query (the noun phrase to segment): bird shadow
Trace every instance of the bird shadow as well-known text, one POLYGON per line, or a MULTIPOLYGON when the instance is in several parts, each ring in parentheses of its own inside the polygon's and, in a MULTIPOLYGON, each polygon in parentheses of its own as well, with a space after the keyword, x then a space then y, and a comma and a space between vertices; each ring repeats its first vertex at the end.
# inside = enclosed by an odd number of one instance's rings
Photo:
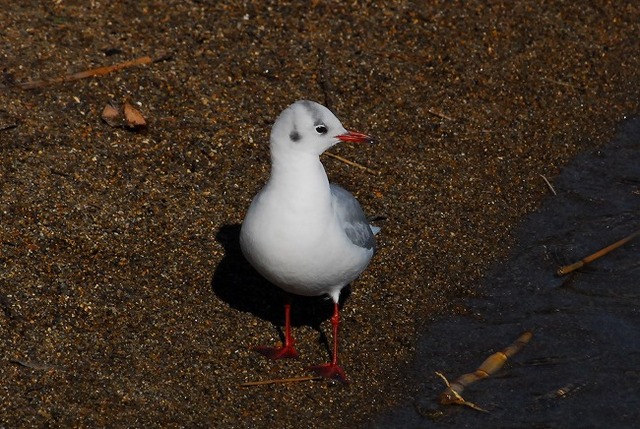
MULTIPOLYGON (((248 312, 259 318, 271 323, 278 329, 281 340, 284 340, 284 333, 281 328, 284 324, 284 306, 286 302, 291 302, 291 323, 293 327, 309 326, 316 330, 320 333, 320 341, 329 349, 329 344, 325 334, 320 327, 322 323, 332 316, 333 308, 333 301, 326 296, 312 297, 306 297, 287 293, 265 279, 253 268, 242 254, 239 241, 241 224, 231 224, 222 226, 216 235, 216 240, 225 248, 225 255, 216 268, 211 281, 211 288, 218 297, 232 308, 239 311, 248 312)), ((346 287, 342 292, 340 300, 343 304, 350 294, 350 287, 346 287)))

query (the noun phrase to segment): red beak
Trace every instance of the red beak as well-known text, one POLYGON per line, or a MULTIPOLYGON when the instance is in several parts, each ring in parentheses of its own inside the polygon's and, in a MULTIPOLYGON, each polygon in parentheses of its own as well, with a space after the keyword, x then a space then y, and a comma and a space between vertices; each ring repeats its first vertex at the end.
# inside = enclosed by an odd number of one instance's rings
POLYGON ((347 133, 340 135, 336 136, 336 138, 343 142, 369 143, 374 143, 375 141, 371 136, 361 133, 351 131, 347 131, 347 133))

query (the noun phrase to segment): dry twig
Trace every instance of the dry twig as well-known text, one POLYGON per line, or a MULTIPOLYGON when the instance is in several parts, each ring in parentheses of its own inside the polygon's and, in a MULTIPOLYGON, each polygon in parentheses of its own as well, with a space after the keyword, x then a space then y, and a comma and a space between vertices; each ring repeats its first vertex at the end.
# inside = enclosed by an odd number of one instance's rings
POLYGON ((330 152, 324 152, 324 154, 347 164, 351 166, 356 167, 374 175, 379 175, 379 172, 357 163, 349 160, 338 155, 334 154, 330 152))
POLYGON ((620 247, 630 241, 634 238, 640 235, 640 230, 637 231, 622 239, 576 262, 562 267, 557 270, 557 274, 560 276, 568 274, 599 258, 620 247))
POLYGON ((30 361, 19 359, 11 359, 10 362, 28 368, 36 370, 58 370, 59 368, 58 366, 38 361, 30 361))
POLYGON ((554 195, 557 195, 557 193, 552 185, 549 181, 544 175, 540 175, 543 179, 554 195))
POLYGON ((311 381, 315 381, 323 379, 319 376, 303 376, 301 377, 286 378, 280 379, 275 379, 258 381, 241 383, 240 386, 243 387, 248 387, 262 385, 277 384, 298 382, 311 381))
POLYGON ((16 86, 22 89, 27 90, 48 86, 61 83, 70 82, 90 77, 103 75, 126 68, 139 65, 149 64, 165 60, 171 55, 167 54, 163 54, 154 58, 147 56, 140 57, 136 59, 119 63, 114 65, 101 67, 63 76, 59 78, 55 78, 51 79, 30 81, 16 84, 16 86))
POLYGON ((431 109, 427 109, 426 111, 432 115, 433 115, 442 119, 453 121, 455 120, 455 119, 438 111, 431 109))

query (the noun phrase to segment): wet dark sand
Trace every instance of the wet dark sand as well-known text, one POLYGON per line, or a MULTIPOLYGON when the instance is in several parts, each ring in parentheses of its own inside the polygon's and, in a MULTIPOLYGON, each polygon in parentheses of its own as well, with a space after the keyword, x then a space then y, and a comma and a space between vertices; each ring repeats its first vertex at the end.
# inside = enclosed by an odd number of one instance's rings
MULTIPOLYGON (((515 241, 512 229, 550 193, 541 175, 552 180, 572 157, 610 141, 620 120, 637 112, 640 98, 640 12, 634 2, 603 3, 450 3, 258 4, 195 2, 23 3, 2 8, 0 139, 2 186, 0 208, 0 421, 6 426, 121 426, 301 427, 356 427, 421 392, 419 384, 403 379, 412 364, 420 332, 444 314, 469 312, 461 298, 489 295, 491 286, 482 281, 491 266, 506 258, 515 241), (346 387, 322 382, 243 388, 241 382, 306 375, 305 366, 327 360, 328 352, 316 325, 327 331, 330 311, 322 301, 307 302, 296 314, 296 334, 302 357, 299 361, 269 362, 249 350, 248 346, 278 340, 279 300, 239 259, 234 235, 252 196, 268 176, 268 131, 281 108, 300 98, 314 99, 331 107, 349 128, 377 135, 380 144, 368 147, 341 146, 334 152, 379 172, 373 175, 325 156, 324 163, 331 179, 353 191, 368 213, 386 216, 373 263, 353 287, 343 310, 342 361, 353 383, 346 387), (13 84, 56 76, 170 51, 171 59, 89 79, 24 92, 13 84), (135 101, 150 124, 142 134, 110 127, 99 119, 103 107, 111 99, 135 101)), ((465 345, 452 336, 448 345, 453 351, 465 345)), ((450 370, 468 368, 465 359, 450 370)), ((499 341, 487 345, 486 350, 502 347, 499 341)))
POLYGON ((614 142, 577 156, 554 180, 555 195, 551 196, 516 229, 517 242, 506 261, 497 262, 484 279, 485 295, 466 300, 468 314, 446 315, 429 324, 418 343, 416 356, 406 376, 418 390, 412 399, 378 417, 371 428, 477 428, 494 427, 527 428, 604 427, 635 428, 640 420, 640 410, 637 406, 640 395, 640 322, 638 281, 640 277, 640 240, 636 239, 567 275, 556 275, 557 270, 640 229, 640 164, 637 156, 640 151, 640 117, 623 123, 614 142), (472 372, 489 355, 503 349, 526 329, 533 333, 533 339, 490 378, 476 381, 461 392, 465 399, 487 410, 488 414, 461 407, 440 407, 434 399, 446 388, 434 371, 444 371, 453 382, 460 374, 472 372))

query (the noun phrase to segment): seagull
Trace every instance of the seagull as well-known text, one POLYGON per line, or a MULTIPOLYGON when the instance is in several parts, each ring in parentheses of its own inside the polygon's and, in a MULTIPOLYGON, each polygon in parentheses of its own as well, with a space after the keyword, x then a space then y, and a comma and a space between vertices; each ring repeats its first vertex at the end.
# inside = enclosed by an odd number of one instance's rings
MULTIPOLYGON (((333 300, 334 308, 331 320, 333 331, 333 354, 330 363, 312 366, 308 369, 325 378, 348 382, 344 371, 338 362, 339 299, 341 290, 364 271, 374 254, 375 244, 374 234, 380 229, 370 225, 359 203, 347 190, 329 182, 319 157, 324 151, 341 142, 373 143, 373 138, 365 134, 346 130, 336 116, 327 107, 312 101, 302 100, 294 103, 284 110, 273 125, 270 138, 271 164, 270 176, 266 184, 254 198, 246 214, 240 233, 240 243, 243 254, 253 267, 265 278, 286 292, 306 296, 328 296, 333 300)), ((285 305, 285 329, 284 344, 280 347, 257 346, 254 350, 272 359, 299 357, 291 331, 290 302, 285 305)))

